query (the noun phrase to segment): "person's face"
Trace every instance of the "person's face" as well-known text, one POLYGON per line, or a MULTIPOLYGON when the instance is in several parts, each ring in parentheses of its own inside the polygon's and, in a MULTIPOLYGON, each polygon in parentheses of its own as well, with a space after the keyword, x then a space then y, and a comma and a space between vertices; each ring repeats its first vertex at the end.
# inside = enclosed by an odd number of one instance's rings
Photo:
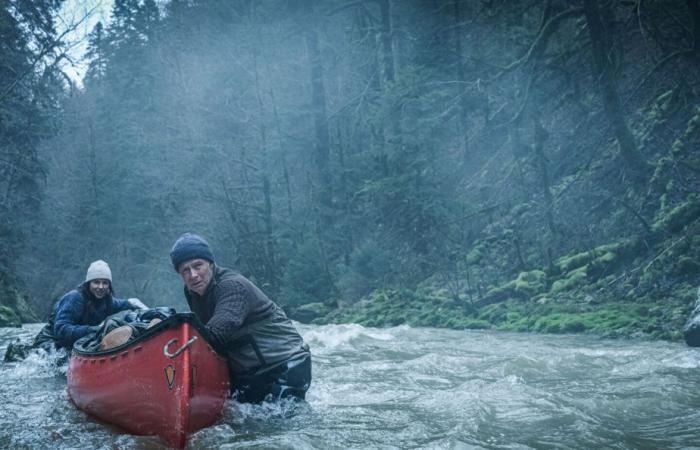
POLYGON ((95 298, 100 299, 104 298, 109 292, 110 284, 109 280, 103 279, 96 279, 90 281, 89 285, 89 289, 95 298))
POLYGON ((178 271, 188 289, 200 295, 203 295, 213 275, 213 264, 205 259, 195 259, 189 260, 180 264, 178 271))

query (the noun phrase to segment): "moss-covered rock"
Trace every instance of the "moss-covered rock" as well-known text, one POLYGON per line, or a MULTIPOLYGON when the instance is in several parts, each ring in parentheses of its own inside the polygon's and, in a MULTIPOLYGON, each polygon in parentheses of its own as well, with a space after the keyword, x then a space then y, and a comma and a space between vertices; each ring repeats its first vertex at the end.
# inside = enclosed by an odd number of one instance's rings
POLYGON ((4 325, 7 326, 19 326, 19 323, 36 322, 38 319, 29 304, 28 298, 20 292, 16 286, 10 282, 7 277, 0 277, 0 307, 4 307, 7 310, 12 312, 12 315, 2 314, 11 323, 18 323, 17 325, 4 325))
POLYGON ((11 309, 9 307, 0 305, 0 327, 17 327, 21 326, 21 321, 19 316, 11 309))
POLYGON ((585 265, 591 260, 593 256, 592 252, 586 251, 584 252, 576 253, 559 258, 554 264, 554 268, 558 269, 558 273, 566 273, 579 268, 585 265))
POLYGON ((550 295, 555 295, 572 289, 578 286, 583 283, 586 279, 587 275, 587 265, 582 266, 568 273, 565 278, 557 280, 553 283, 549 292, 550 295))
POLYGON ((483 248, 480 246, 476 246, 467 253, 466 257, 466 261, 468 265, 478 264, 483 258, 483 248))
POLYGON ((518 299, 527 300, 545 291, 547 281, 547 277, 545 272, 541 270, 534 270, 519 273, 516 279, 510 281, 502 285, 491 288, 486 292, 484 300, 480 303, 486 304, 509 299, 518 299))
POLYGON ((437 294, 438 290, 429 291, 425 289, 418 291, 403 289, 394 290, 390 289, 381 289, 374 291, 359 302, 351 306, 333 311, 321 319, 316 319, 313 323, 357 323, 367 326, 394 326, 404 324, 412 326, 423 326, 459 329, 483 328, 491 326, 489 322, 475 319, 471 315, 472 307, 467 301, 459 301, 449 296, 437 294))
POLYGON ((534 271, 522 272, 520 273, 514 282, 514 291, 517 293, 529 298, 545 291, 547 279, 545 271, 539 270, 532 270, 534 271))
POLYGON ((661 93, 652 101, 641 115, 641 120, 636 123, 633 128, 636 139, 642 146, 648 146, 657 129, 666 123, 673 110, 677 110, 679 106, 679 93, 678 89, 670 89, 661 93))
POLYGON ((682 134, 673 142, 671 152, 676 157, 678 157, 685 153, 690 146, 696 141, 700 135, 700 106, 695 108, 694 114, 690 118, 687 123, 686 128, 682 134))
POLYGON ((487 281, 478 288, 484 294, 473 303, 453 298, 450 290, 440 284, 446 277, 434 276, 418 290, 385 289, 374 291, 360 302, 340 312, 332 312, 320 320, 335 322, 355 322, 372 326, 388 326, 400 324, 455 328, 492 328, 505 331, 558 333, 591 333, 607 336, 646 336, 657 339, 681 340, 684 324, 692 308, 700 266, 700 230, 696 224, 700 214, 700 197, 696 194, 687 195, 683 201, 679 200, 676 187, 671 186, 673 206, 659 212, 651 230, 647 226, 638 234, 624 235, 617 240, 583 251, 573 251, 552 261, 547 267, 519 272, 510 279, 496 281, 490 276, 505 266, 503 253, 491 252, 492 246, 502 243, 503 228, 490 240, 486 237, 465 256, 473 280, 468 283, 487 281))
POLYGON ((700 199, 697 194, 691 194, 682 202, 678 204, 669 211, 663 212, 653 225, 653 230, 656 232, 677 233, 686 226, 700 217, 700 199))
POLYGON ((313 303, 305 304, 290 310, 289 317, 302 323, 312 323, 314 320, 326 316, 332 309, 323 303, 317 302, 313 303))
POLYGON ((574 252, 558 259, 554 262, 552 275, 558 275, 567 273, 580 268, 593 261, 601 265, 610 264, 614 262, 620 249, 627 244, 619 242, 599 246, 591 250, 582 252, 574 252))

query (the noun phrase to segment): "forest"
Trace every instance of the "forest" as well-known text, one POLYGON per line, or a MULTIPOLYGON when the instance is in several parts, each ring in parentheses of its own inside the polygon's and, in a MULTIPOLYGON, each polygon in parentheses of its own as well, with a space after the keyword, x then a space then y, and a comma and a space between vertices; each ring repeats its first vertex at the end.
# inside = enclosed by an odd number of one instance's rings
POLYGON ((117 297, 138 297, 147 305, 185 307, 181 281, 170 264, 168 252, 179 235, 193 231, 209 240, 219 264, 239 270, 263 289, 296 320, 305 323, 358 323, 368 326, 413 326, 629 336, 677 340, 697 297, 700 264, 700 0, 323 0, 114 0, 109 20, 93 26, 80 62, 69 53, 63 0, 0 0, 0 327, 45 321, 55 300, 81 282, 90 261, 103 259, 111 264, 117 297), (80 83, 66 74, 66 66, 82 62, 86 68, 80 83))

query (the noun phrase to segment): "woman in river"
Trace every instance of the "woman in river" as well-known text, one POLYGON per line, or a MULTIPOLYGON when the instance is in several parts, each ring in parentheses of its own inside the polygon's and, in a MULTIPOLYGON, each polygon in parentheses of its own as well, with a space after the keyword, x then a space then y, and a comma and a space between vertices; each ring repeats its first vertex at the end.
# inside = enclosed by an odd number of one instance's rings
POLYGON ((109 316, 124 310, 138 309, 143 304, 124 299, 113 298, 112 272, 106 261, 98 260, 91 263, 87 271, 85 281, 75 289, 68 292, 54 305, 47 323, 38 334, 31 345, 13 343, 8 346, 4 361, 22 360, 30 349, 39 348, 49 351, 63 348, 70 350, 74 342, 89 333, 98 331, 103 320, 109 316))

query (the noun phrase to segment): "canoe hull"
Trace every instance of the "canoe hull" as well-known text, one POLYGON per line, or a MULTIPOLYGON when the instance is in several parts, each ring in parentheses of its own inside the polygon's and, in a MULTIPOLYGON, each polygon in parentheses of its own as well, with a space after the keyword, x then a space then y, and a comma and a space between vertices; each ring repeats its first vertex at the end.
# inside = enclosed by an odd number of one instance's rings
POLYGON ((73 353, 68 368, 68 394, 77 407, 105 422, 114 424, 132 434, 160 436, 171 447, 182 448, 186 445, 188 435, 214 423, 222 416, 224 404, 229 392, 229 378, 227 364, 206 342, 196 328, 185 322, 163 330, 147 339, 109 353, 96 355, 73 353))

